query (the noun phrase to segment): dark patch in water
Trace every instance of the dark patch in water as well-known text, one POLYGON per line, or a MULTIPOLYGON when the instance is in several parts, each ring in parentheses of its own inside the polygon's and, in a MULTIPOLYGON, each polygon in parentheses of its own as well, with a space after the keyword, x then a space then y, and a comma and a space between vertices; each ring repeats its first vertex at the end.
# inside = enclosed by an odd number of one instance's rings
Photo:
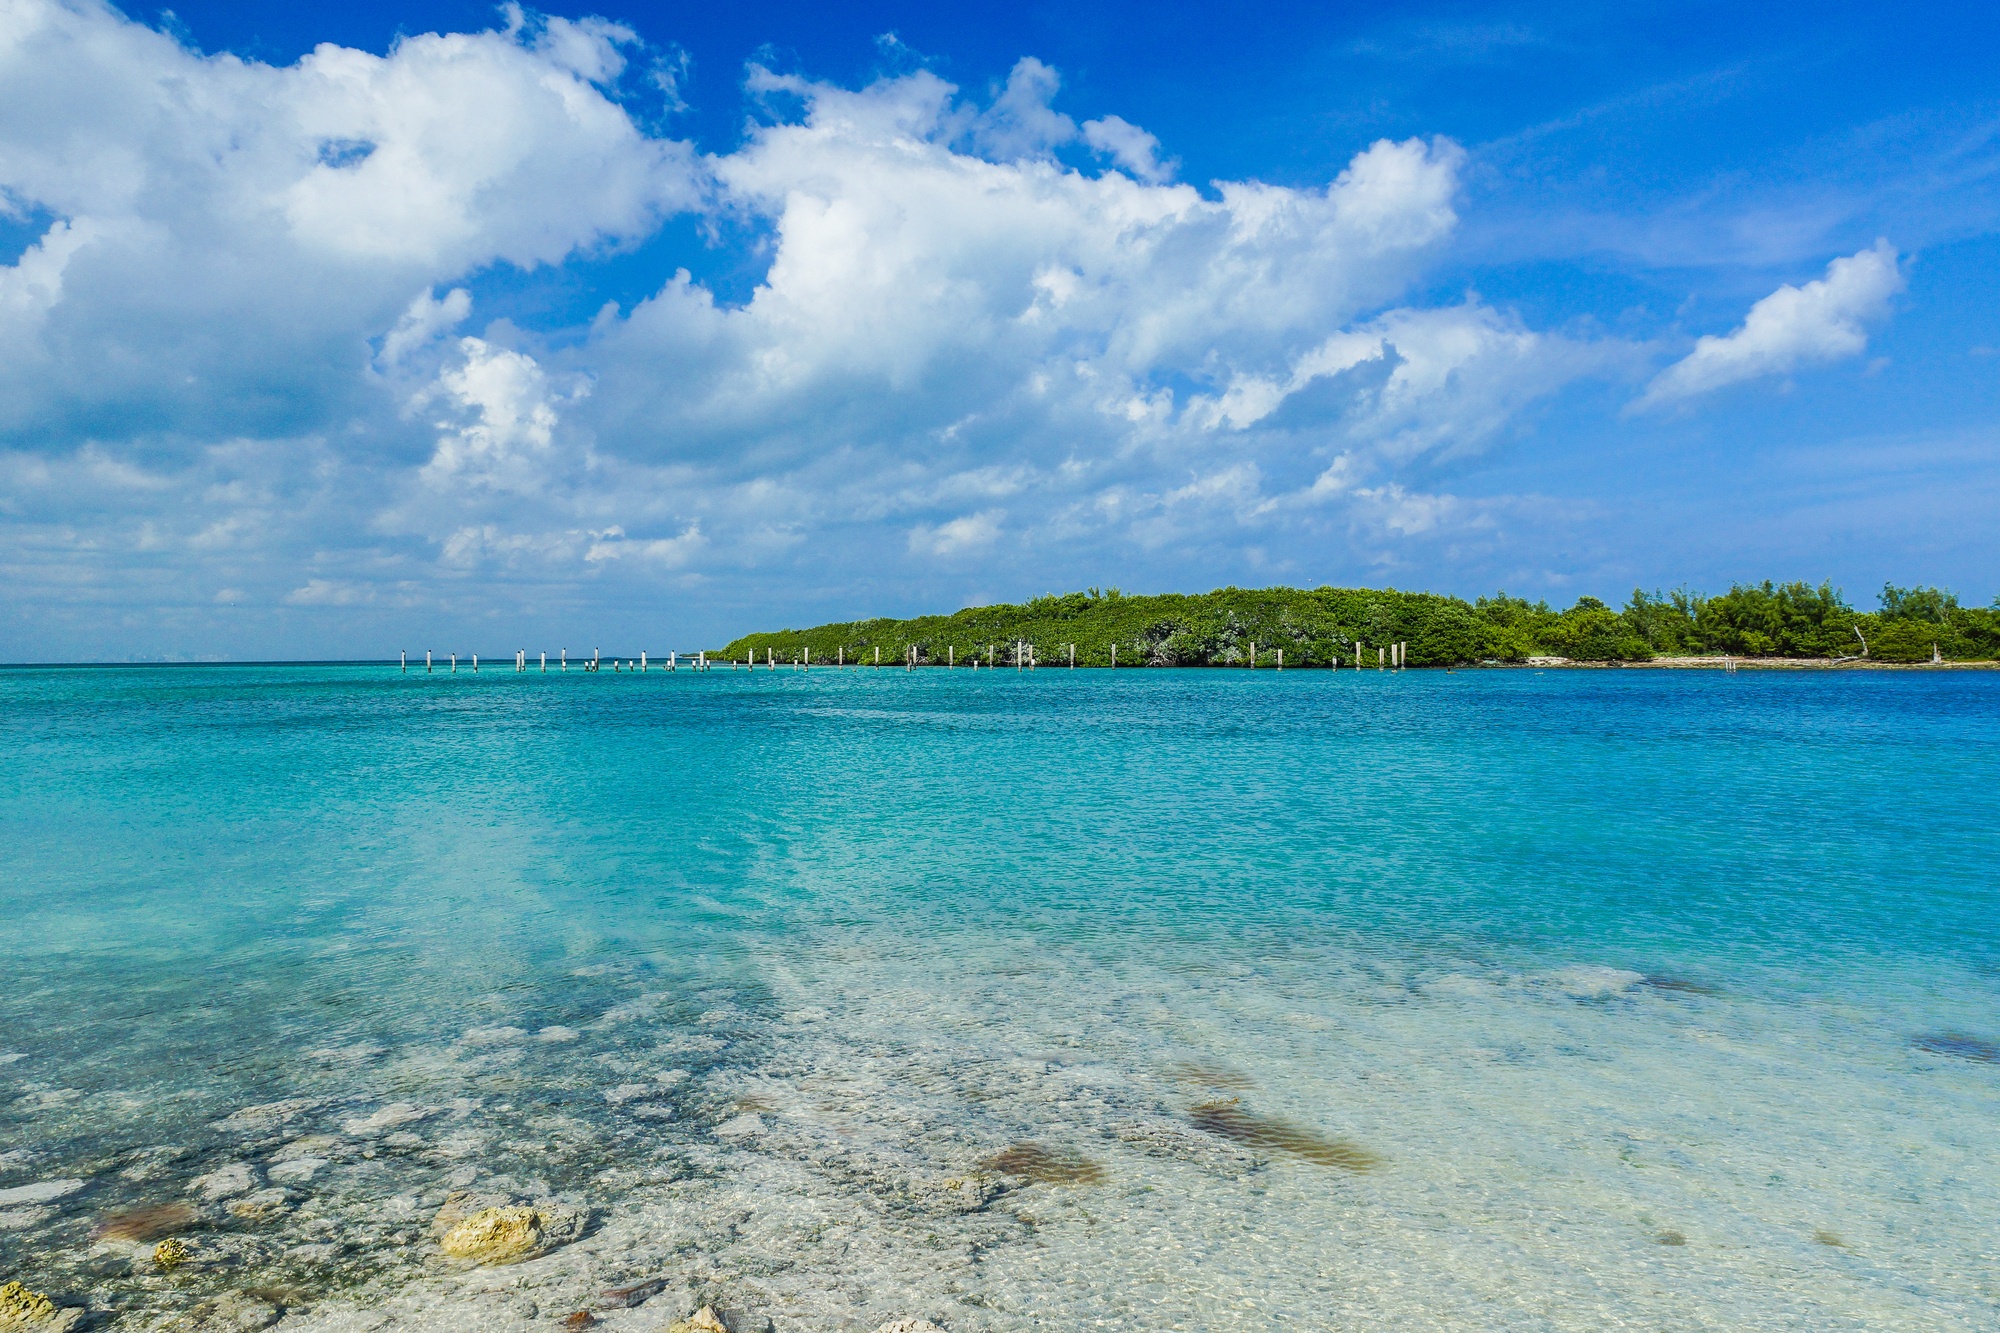
POLYGON ((1671 1230, 1666 1230, 1659 1233, 1655 1239, 1659 1245, 1677 1247, 1687 1245, 1685 1234, 1671 1230))
POLYGON ((1647 975, 1642 983, 1651 988, 1672 993, 1702 996, 1714 996, 1721 993, 1716 987, 1687 979, 1668 975, 1647 975))
POLYGON ((1052 1150, 1034 1142, 1019 1142, 979 1164, 986 1170, 1023 1177, 1031 1181, 1061 1184, 1096 1184, 1104 1181, 1107 1175, 1099 1164, 1068 1150, 1052 1150))
POLYGON ((1348 1141, 1331 1138, 1315 1130, 1248 1111, 1233 1099, 1200 1104, 1189 1111, 1190 1119, 1198 1128, 1261 1150, 1286 1152, 1311 1162, 1355 1172, 1371 1171, 1383 1162, 1377 1154, 1348 1141))
POLYGON ((1177 1083, 1189 1086, 1234 1089, 1251 1089, 1255 1083, 1247 1076, 1224 1066, 1204 1061, 1180 1061, 1169 1065, 1166 1070, 1167 1076, 1177 1083))
POLYGON ((1817 1243, 1824 1246, 1845 1248, 1845 1241, 1838 1234, 1822 1228, 1814 1231, 1813 1239, 1817 1243))
POLYGON ((1958 1033, 1939 1033, 1918 1036, 1913 1042, 1919 1049, 1932 1053, 1988 1063, 2000 1063, 2000 1044, 1958 1033))
POLYGON ((113 1213, 100 1220, 93 1230, 93 1237, 100 1240, 152 1242, 185 1230, 201 1219, 195 1208, 184 1202, 172 1202, 113 1213))

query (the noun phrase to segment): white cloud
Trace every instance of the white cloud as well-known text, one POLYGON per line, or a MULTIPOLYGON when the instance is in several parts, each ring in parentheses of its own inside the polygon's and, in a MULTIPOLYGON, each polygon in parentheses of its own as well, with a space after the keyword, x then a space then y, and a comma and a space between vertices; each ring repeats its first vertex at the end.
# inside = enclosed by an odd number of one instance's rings
POLYGON ((1085 122, 1082 127, 1083 138, 1094 149, 1110 157, 1120 166, 1142 181, 1158 183, 1171 178, 1177 166, 1177 162, 1161 160, 1159 140, 1155 136, 1115 115, 1111 115, 1085 122))
POLYGON ((633 33, 617 24, 509 14, 498 31, 407 37, 382 56, 325 45, 288 68, 195 52, 93 0, 0 2, 0 193, 50 224, 0 281, 0 563, 54 605, 86 581, 106 595, 145 569, 201 605, 346 607, 358 615, 417 605, 481 614, 723 580, 749 605, 764 578, 825 586, 862 578, 916 578, 974 554, 997 588, 1013 568, 1043 581, 1139 551, 1192 568, 1255 537, 1325 543, 1347 515, 1370 535, 1448 532, 1475 511, 1403 486, 1402 469, 1491 447, 1537 402, 1619 354, 1617 348, 1536 330, 1473 297, 1436 307, 1413 298, 1456 230, 1465 153, 1448 139, 1376 141, 1303 188, 1248 180, 1178 184, 1155 136, 1114 115, 1072 120, 1055 70, 1029 57, 980 99, 925 71, 852 89, 752 68, 746 85, 767 113, 735 150, 704 157, 635 123, 617 89, 647 78, 633 33), (658 236, 675 211, 756 233, 769 267, 746 299, 726 301, 684 269, 629 309, 607 304, 574 325, 479 322, 521 272, 572 264, 556 282, 595 280, 577 261, 658 236))
MULTIPOLYGON (((551 452, 557 420, 557 396, 537 360, 517 351, 496 347, 477 337, 460 339, 461 362, 440 372, 435 387, 422 399, 441 398, 458 411, 456 417, 439 421, 437 449, 422 475, 436 485, 459 481, 522 491, 538 486, 543 480, 541 464, 551 452)), ((580 384, 564 397, 581 397, 588 389, 580 384)))
POLYGON ((471 296, 465 288, 454 288, 442 300, 434 297, 434 289, 426 287, 413 301, 384 340, 379 360, 386 368, 398 365, 413 351, 428 344, 438 336, 458 326, 470 315, 471 296))
POLYGON ((13 0, 0 9, 0 192, 14 208, 54 216, 49 235, 2 279, 8 331, 21 335, 20 310, 37 310, 32 342, 0 360, 0 437, 46 447, 82 429, 110 435, 143 421, 158 436, 270 435, 329 425, 380 406, 357 364, 418 291, 499 263, 534 266, 652 234, 663 216, 699 201, 700 169, 687 145, 646 135, 607 91, 630 35, 610 25, 553 18, 504 31, 407 37, 381 56, 325 44, 285 69, 192 50, 94 0, 13 0))
POLYGON ((990 510, 959 517, 935 526, 920 525, 910 531, 908 542, 909 549, 914 555, 947 556, 982 550, 992 545, 999 537, 1004 516, 1000 511, 990 510))
POLYGON ((1893 297, 1906 286, 1896 250, 1882 239, 1871 248, 1830 262, 1826 276, 1797 287, 1787 284, 1753 305, 1743 324, 1726 336, 1700 337, 1693 352, 1657 376, 1636 405, 1643 409, 1686 399, 1736 383, 1859 355, 1867 346, 1866 326, 1887 318, 1893 297))
MULTIPOLYGON (((374 600, 375 591, 372 587, 337 580, 311 579, 305 584, 286 594, 283 599, 285 604, 295 606, 349 606, 365 604, 374 600)), ((224 590, 234 601, 242 598, 240 590, 224 590)), ((219 601, 224 594, 218 594, 219 601)))

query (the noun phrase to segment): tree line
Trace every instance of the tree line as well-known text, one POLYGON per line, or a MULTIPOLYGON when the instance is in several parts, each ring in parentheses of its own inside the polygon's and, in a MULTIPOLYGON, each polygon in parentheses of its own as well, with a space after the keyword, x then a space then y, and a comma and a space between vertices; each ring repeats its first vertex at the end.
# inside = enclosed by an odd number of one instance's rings
POLYGON ((870 620, 745 635, 719 651, 727 659, 790 662, 809 652, 812 662, 966 663, 973 658, 1011 666, 1017 651, 1045 665, 1067 663, 1072 645, 1079 666, 1238 666, 1283 664, 1294 666, 1375 665, 1379 651, 1403 642, 1410 666, 1522 661, 1540 655, 1599 662, 1643 661, 1662 656, 1726 655, 1789 658, 1860 658, 1888 662, 2000 659, 2000 598, 1990 607, 1962 607, 1954 594, 1936 588, 1884 586, 1875 611, 1858 611, 1831 584, 1736 584, 1721 595, 1635 590, 1621 610, 1588 595, 1564 610, 1502 593, 1472 601, 1430 593, 1338 588, 1219 589, 1210 593, 1127 596, 1114 588, 1040 597, 1024 604, 970 607, 950 615, 870 620))

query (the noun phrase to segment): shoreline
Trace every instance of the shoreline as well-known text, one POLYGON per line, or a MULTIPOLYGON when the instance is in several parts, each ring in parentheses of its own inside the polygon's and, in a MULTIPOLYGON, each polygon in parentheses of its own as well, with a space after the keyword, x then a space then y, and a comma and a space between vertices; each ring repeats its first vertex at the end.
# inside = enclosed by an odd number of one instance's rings
POLYGON ((2000 660, 1897 663, 1863 659, 1716 657, 1660 657, 1644 661, 1593 662, 1561 658, 1532 658, 1522 662, 1486 663, 1476 664, 1477 669, 1611 669, 1726 670, 1730 669, 1763 670, 1955 671, 1964 670, 2000 670, 2000 660))

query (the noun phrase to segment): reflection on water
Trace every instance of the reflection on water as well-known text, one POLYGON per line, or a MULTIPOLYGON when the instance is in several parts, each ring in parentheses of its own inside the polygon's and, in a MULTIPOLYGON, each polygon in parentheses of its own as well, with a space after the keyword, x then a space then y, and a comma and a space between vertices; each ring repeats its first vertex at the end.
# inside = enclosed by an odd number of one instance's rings
POLYGON ((920 1315, 958 1333, 1071 1322, 1111 1328, 1668 1326, 1980 1329, 2000 1316, 1988 1263, 2000 930, 1989 869, 2000 846, 1999 688, 1982 676, 1782 679, 1630 673, 809 673, 409 678, 367 667, 0 673, 10 974, 0 1002, 0 1274, 112 1328, 533 1328, 660 1329, 708 1304, 746 1327, 847 1330, 920 1315))

